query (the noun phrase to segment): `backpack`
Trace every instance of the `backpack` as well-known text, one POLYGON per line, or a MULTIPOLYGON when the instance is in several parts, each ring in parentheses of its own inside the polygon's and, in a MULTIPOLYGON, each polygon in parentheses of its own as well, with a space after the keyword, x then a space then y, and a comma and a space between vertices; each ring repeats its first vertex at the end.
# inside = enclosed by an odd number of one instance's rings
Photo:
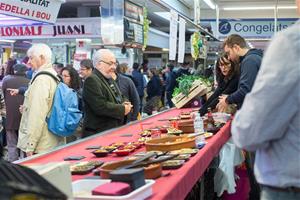
POLYGON ((66 137, 72 135, 75 131, 79 124, 82 117, 82 113, 78 108, 79 100, 76 91, 71 88, 69 88, 66 84, 62 82, 61 78, 52 74, 48 72, 43 71, 38 73, 33 79, 31 83, 40 75, 47 75, 52 77, 58 84, 55 92, 52 106, 50 112, 50 116, 48 113, 46 120, 48 126, 48 130, 54 134, 58 136, 66 137))

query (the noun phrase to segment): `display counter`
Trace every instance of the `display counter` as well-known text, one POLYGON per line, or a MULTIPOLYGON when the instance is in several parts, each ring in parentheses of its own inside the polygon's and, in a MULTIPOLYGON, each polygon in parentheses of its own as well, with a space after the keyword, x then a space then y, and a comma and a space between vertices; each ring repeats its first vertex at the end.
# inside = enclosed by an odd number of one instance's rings
MULTIPOLYGON (((182 111, 191 111, 191 109, 170 109, 170 110, 160 113, 140 121, 136 122, 111 130, 103 132, 85 139, 80 140, 61 147, 47 153, 33 156, 22 160, 17 163, 24 164, 40 164, 52 162, 63 161, 65 157, 74 156, 85 156, 85 159, 80 161, 99 160, 104 161, 104 162, 124 159, 124 157, 118 157, 113 154, 103 158, 97 158, 90 152, 93 150, 86 150, 86 147, 96 145, 106 146, 114 142, 132 142, 138 140, 141 130, 158 126, 166 125, 169 122, 164 119, 178 116, 182 111)), ((155 180, 156 181, 153 187, 153 194, 150 199, 184 199, 191 190, 196 182, 198 181, 208 167, 210 163, 216 155, 218 155, 220 149, 230 137, 230 122, 224 125, 217 134, 207 140, 207 144, 194 156, 180 168, 176 170, 164 170, 163 174, 169 174, 168 176, 164 176, 155 180)), ((72 181, 77 180, 88 176, 92 176, 92 173, 87 175, 72 175, 72 181)), ((145 151, 145 149, 143 148, 131 154, 133 155, 140 151, 145 151)))

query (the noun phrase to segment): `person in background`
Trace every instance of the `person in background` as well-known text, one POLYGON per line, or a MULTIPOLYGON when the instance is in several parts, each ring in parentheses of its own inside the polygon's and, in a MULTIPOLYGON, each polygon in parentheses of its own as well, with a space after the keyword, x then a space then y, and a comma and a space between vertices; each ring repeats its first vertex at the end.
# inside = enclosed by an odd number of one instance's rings
POLYGON ((232 34, 226 38, 223 44, 225 53, 227 53, 230 60, 234 62, 240 63, 240 74, 241 72, 239 83, 238 90, 233 93, 229 95, 222 95, 219 102, 217 106, 218 110, 222 112, 226 110, 229 104, 237 104, 239 110, 242 105, 246 94, 250 92, 252 88, 258 72, 260 67, 263 54, 262 50, 258 49, 249 49, 246 42, 244 38, 236 34, 232 34))
POLYGON ((216 73, 217 87, 213 94, 212 94, 199 111, 201 116, 205 115, 207 113, 208 109, 208 108, 215 109, 215 108, 219 101, 219 97, 224 94, 228 95, 236 91, 238 86, 239 77, 238 64, 234 63, 234 62, 229 60, 227 55, 225 54, 218 59, 216 66, 216 73))
POLYGON ((7 65, 5 71, 5 76, 8 75, 13 75, 14 73, 14 71, 13 66, 18 63, 17 62, 15 59, 11 58, 9 58, 7 62, 7 65))
POLYGON ((118 65, 117 66, 117 71, 118 73, 123 75, 124 76, 128 77, 129 78, 133 81, 134 85, 137 85, 137 83, 135 83, 135 78, 134 80, 133 76, 128 73, 129 70, 128 65, 127 63, 122 63, 118 65))
POLYGON ((189 64, 188 62, 184 62, 176 72, 177 77, 180 77, 184 75, 190 75, 189 68, 189 64))
MULTIPOLYGON (((3 147, 7 145, 7 138, 5 133, 6 133, 5 127, 4 127, 6 115, 6 109, 5 107, 4 96, 1 88, 0 91, 0 145, 2 150, 3 148, 3 147)), ((0 154, 3 155, 2 152, 0 154)))
POLYGON ((145 86, 144 83, 144 79, 143 74, 139 72, 139 65, 138 63, 134 63, 133 66, 132 76, 135 81, 133 82, 136 84, 136 88, 140 99, 140 106, 139 110, 141 114, 143 106, 144 90, 145 86))
POLYGON ((165 69, 160 69, 159 72, 159 76, 161 83, 162 86, 161 97, 162 106, 165 107, 166 90, 166 78, 165 69))
POLYGON ((110 50, 106 49, 101 49, 96 51, 94 55, 93 62, 95 69, 92 74, 85 79, 83 90, 84 112, 83 137, 87 137, 106 130, 120 126, 124 123, 124 117, 131 111, 132 105, 128 102, 124 102, 122 96, 117 88, 117 84, 111 78, 111 73, 116 70, 116 59, 114 54, 110 50))
POLYGON ((63 67, 61 71, 61 76, 63 80, 63 82, 71 88, 78 92, 80 88, 81 83, 79 75, 77 71, 72 67, 63 67))
POLYGON ((174 65, 170 63, 170 64, 167 65, 166 72, 166 93, 167 103, 169 107, 170 108, 174 107, 174 105, 172 101, 172 95, 176 86, 176 79, 177 77, 175 72, 174 71, 174 65))
POLYGON ((65 139, 61 137, 55 135, 48 130, 47 124, 45 120, 50 111, 52 104, 55 92, 57 85, 56 81, 48 75, 43 75, 37 76, 40 71, 41 72, 46 71, 51 73, 55 76, 57 76, 56 72, 53 68, 51 63, 52 55, 51 49, 47 44, 37 43, 32 46, 27 52, 29 59, 28 64, 37 72, 35 82, 31 82, 25 94, 25 98, 24 103, 22 109, 22 114, 19 131, 18 143, 18 147, 29 156, 40 153, 48 151, 60 145, 65 144, 65 139))
MULTIPOLYGON (((255 176, 262 189, 261 200, 300 200, 300 104, 300 33, 300 21, 298 20, 295 24, 275 35, 266 51, 261 67, 252 90, 246 97, 242 107, 237 113, 233 120, 231 130, 233 140, 238 147, 252 151, 256 151, 255 164, 255 176)), ((300 0, 297 0, 297 11, 300 16, 300 0)))
POLYGON ((112 78, 116 81, 121 93, 133 106, 133 110, 126 116, 126 120, 125 123, 137 120, 138 112, 139 114, 139 109, 140 101, 138 93, 133 81, 129 78, 126 76, 124 76, 121 70, 122 70, 122 66, 118 65, 116 69, 116 72, 118 73, 112 73, 112 78))
MULTIPOLYGON (((73 89, 77 92, 78 102, 78 108, 81 112, 82 110, 82 95, 80 94, 81 84, 81 80, 77 71, 72 67, 63 67, 61 71, 61 76, 63 81, 68 87, 73 89)), ((78 127, 74 134, 66 138, 67 143, 69 143, 81 138, 82 137, 82 133, 80 127, 78 127)))
POLYGON ((146 104, 144 108, 144 112, 148 114, 148 115, 152 115, 153 111, 155 111, 157 112, 161 106, 160 107, 161 101, 160 103, 161 93, 161 82, 156 69, 154 68, 150 68, 152 69, 148 70, 150 80, 149 81, 147 85, 147 93, 146 104))
POLYGON ((53 67, 59 76, 60 75, 61 75, 62 70, 64 67, 65 66, 61 63, 55 63, 54 62, 53 67))
POLYGON ((82 78, 83 81, 89 76, 92 74, 93 69, 94 69, 92 60, 90 59, 85 59, 81 61, 80 64, 79 74, 80 78, 82 78))
POLYGON ((13 67, 14 71, 14 75, 8 75, 3 79, 2 86, 4 97, 6 109, 6 123, 5 125, 7 141, 8 155, 8 161, 12 162, 19 159, 19 151, 17 147, 19 125, 20 127, 21 114, 19 108, 23 103, 24 99, 24 95, 20 95, 14 96, 10 95, 10 91, 7 89, 12 88, 27 87, 30 80, 26 77, 27 66, 21 64, 15 64, 13 67))

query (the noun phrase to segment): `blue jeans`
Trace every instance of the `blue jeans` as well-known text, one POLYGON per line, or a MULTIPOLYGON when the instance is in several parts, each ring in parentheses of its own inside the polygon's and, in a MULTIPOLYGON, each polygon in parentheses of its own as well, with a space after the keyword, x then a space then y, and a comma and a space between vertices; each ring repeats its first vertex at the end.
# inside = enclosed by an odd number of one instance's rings
POLYGON ((270 188, 266 187, 263 186, 262 189, 261 195, 261 199, 259 200, 299 200, 300 198, 300 193, 298 192, 285 192, 274 190, 270 188))

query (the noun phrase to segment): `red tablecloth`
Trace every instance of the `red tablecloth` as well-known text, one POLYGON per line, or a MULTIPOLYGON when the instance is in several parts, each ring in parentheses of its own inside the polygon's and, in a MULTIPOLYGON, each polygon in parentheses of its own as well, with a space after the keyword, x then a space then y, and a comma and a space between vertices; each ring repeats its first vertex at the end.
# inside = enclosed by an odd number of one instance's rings
MULTIPOLYGON (((220 149, 230 136, 230 123, 227 123, 216 135, 206 141, 208 142, 203 149, 202 149, 179 169, 171 171, 171 175, 166 177, 162 177, 156 180, 156 182, 153 187, 153 194, 150 198, 155 200, 162 199, 184 199, 197 181, 202 175, 209 165, 213 158, 213 157, 217 155, 220 149)), ((47 154, 38 156, 21 162, 21 164, 39 164, 59 161, 63 161, 63 158, 70 156, 82 155, 87 157, 81 161, 90 160, 98 160, 107 161, 124 159, 121 157, 117 157, 113 155, 103 158, 96 158, 93 154, 89 153, 93 150, 86 150, 85 147, 93 145, 108 145, 114 142, 129 142, 136 141, 139 137, 138 133, 140 132, 142 127, 147 128, 164 125, 168 122, 159 120, 162 119, 178 116, 181 111, 189 111, 190 109, 186 110, 180 109, 174 109, 167 112, 162 113, 132 125, 123 127, 112 131, 108 134, 102 135, 73 144, 47 154), (127 134, 132 134, 132 137, 123 137, 127 134)), ((84 176, 76 175, 78 176, 72 176, 72 180, 82 179, 84 176)), ((143 151, 144 149, 138 150, 143 151)), ((85 176, 90 176, 90 174, 85 176)))

